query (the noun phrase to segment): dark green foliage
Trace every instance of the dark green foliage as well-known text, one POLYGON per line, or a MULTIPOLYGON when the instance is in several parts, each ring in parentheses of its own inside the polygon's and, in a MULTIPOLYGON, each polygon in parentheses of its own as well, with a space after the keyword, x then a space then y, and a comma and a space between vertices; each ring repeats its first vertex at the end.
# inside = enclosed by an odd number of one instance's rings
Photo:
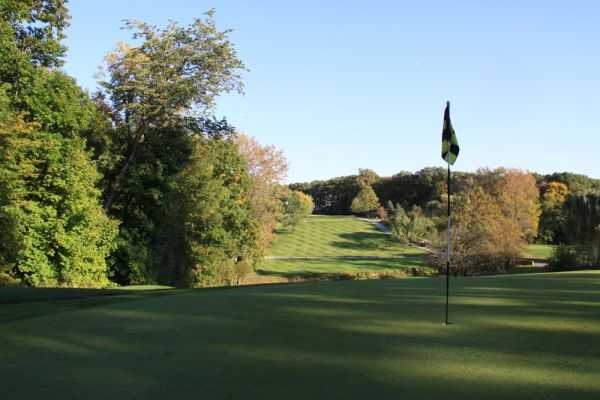
POLYGON ((208 286, 237 284, 244 275, 251 271, 258 255, 257 226, 249 201, 249 194, 251 181, 234 140, 227 139, 198 137, 194 140, 192 156, 190 162, 182 172, 177 175, 169 202, 165 231, 169 236, 163 237, 161 248, 161 279, 169 278, 169 283, 181 286, 208 286))
MULTIPOLYGON (((446 192, 446 170, 442 168, 426 168, 414 173, 402 172, 390 177, 377 178, 376 174, 369 170, 364 170, 368 180, 373 181, 372 187, 381 203, 386 205, 388 201, 406 206, 417 205, 424 208, 430 200, 439 200, 440 196, 446 192)), ((361 189, 358 180, 360 176, 353 175, 351 176, 339 177, 324 181, 316 181, 305 183, 297 183, 290 185, 290 189, 303 191, 313 197, 315 204, 315 214, 348 215, 351 211, 351 203, 361 189)), ((453 191, 459 191, 470 185, 473 174, 457 172, 453 172, 453 191)))
MULTIPOLYGON (((192 149, 192 142, 189 132, 184 129, 163 129, 162 132, 150 135, 139 153, 135 163, 131 167, 123 183, 123 188, 115 199, 112 214, 122 221, 118 239, 118 248, 111 258, 112 279, 121 284, 139 284, 156 282, 159 274, 159 264, 156 249, 160 234, 168 219, 167 212, 175 177, 188 164, 192 149)), ((119 137, 114 136, 114 144, 118 149, 119 137)))
POLYGON ((551 255, 548 261, 549 266, 550 270, 555 271, 574 269, 577 267, 580 261, 580 254, 579 250, 577 246, 568 245, 564 244, 559 245, 554 247, 551 255))
POLYGON ((580 246, 580 253, 579 258, 582 264, 591 265, 597 265, 600 261, 600 193, 590 193, 574 193, 569 195, 564 205, 566 217, 565 230, 567 242, 568 244, 580 246))
POLYGON ((314 211, 316 214, 335 215, 350 215, 351 203, 360 190, 357 180, 357 176, 352 176, 340 177, 331 179, 326 181, 313 181, 309 183, 296 183, 289 186, 291 190, 298 190, 310 195, 313 199, 315 207, 314 211))
POLYGON ((559 182, 565 184, 568 188, 570 192, 583 192, 593 190, 600 190, 600 179, 591 178, 585 175, 572 173, 568 172, 555 173, 543 176, 542 181, 547 182, 559 182))

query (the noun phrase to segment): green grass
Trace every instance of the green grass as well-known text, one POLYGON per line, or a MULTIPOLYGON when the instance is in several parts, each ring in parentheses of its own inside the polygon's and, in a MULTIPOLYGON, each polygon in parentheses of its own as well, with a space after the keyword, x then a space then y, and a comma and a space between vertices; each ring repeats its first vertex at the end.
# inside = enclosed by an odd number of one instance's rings
POLYGON ((545 260, 549 259, 552 253, 554 246, 550 245, 536 244, 532 244, 527 246, 525 253, 525 257, 540 260, 545 260))
POLYGON ((339 216, 313 216, 304 221, 292 231, 279 233, 269 253, 270 256, 294 256, 317 257, 350 256, 377 256, 381 257, 402 256, 408 254, 422 254, 422 251, 415 248, 402 246, 388 239, 389 237, 369 223, 353 217, 339 216))
POLYGON ((423 266, 423 255, 406 255, 401 258, 373 259, 356 260, 350 259, 318 259, 302 260, 298 259, 270 260, 263 261, 257 272, 264 275, 277 275, 287 277, 298 277, 316 275, 349 274, 366 274, 370 273, 391 274, 403 272, 410 268, 416 268, 427 271, 430 269, 423 266))
POLYGON ((260 275, 295 277, 321 275, 326 276, 336 274, 368 274, 372 273, 387 274, 401 273, 409 268, 419 268, 426 269, 424 263, 424 251, 415 247, 403 246, 390 240, 390 237, 379 230, 371 224, 353 217, 339 216, 314 216, 304 221, 292 231, 279 233, 270 251, 269 256, 282 257, 324 257, 320 259, 273 259, 263 261, 257 270, 260 275))
POLYGON ((452 279, 451 326, 442 327, 443 303, 440 278, 424 279, 351 281, 220 289, 155 291, 147 295, 100 296, 92 306, 83 299, 0 305, 0 373, 3 399, 38 399, 42 398, 85 399, 127 398, 140 399, 189 398, 216 399, 444 399, 597 399, 600 392, 600 272, 583 272, 452 279), (29 314, 23 311, 45 305, 49 308, 29 314), (60 302, 60 310, 50 307, 60 302))

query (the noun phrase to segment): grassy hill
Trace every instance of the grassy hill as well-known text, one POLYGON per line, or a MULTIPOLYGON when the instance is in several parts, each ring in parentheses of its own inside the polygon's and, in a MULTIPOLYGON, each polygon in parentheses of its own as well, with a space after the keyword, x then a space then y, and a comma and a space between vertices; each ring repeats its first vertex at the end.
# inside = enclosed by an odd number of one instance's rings
POLYGON ((10 399, 37 399, 41 398, 86 399, 126 398, 135 399, 192 398, 215 399, 424 399, 429 398, 468 399, 597 399, 600 392, 600 348, 596 343, 600 330, 600 272, 583 272, 452 279, 451 326, 442 326, 443 308, 442 281, 436 278, 332 282, 223 289, 167 290, 145 295, 101 296, 92 305, 89 298, 1 305, 0 320, 0 372, 3 397, 10 399))
POLYGON ((353 217, 343 216, 313 216, 304 221, 292 231, 279 233, 268 256, 273 258, 263 262, 258 269, 260 274, 292 277, 297 276, 337 274, 341 273, 354 274, 396 274, 405 272, 410 268, 427 269, 425 265, 425 251, 414 247, 403 246, 390 240, 388 236, 370 223, 353 217))

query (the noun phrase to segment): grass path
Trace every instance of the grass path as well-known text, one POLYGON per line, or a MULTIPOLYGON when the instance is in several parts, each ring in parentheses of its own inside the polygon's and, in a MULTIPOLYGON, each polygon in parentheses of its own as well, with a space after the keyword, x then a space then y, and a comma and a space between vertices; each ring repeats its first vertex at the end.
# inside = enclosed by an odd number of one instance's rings
POLYGON ((95 305, 81 303, 89 300, 61 300, 62 309, 40 309, 45 303, 2 304, 0 319, 0 372, 3 398, 12 399, 101 399, 112 398, 143 399, 186 398, 221 399, 421 399, 561 399, 596 400, 600 391, 600 272, 583 272, 480 278, 452 279, 451 326, 442 327, 443 305, 440 279, 418 279, 332 282, 223 289, 165 291, 171 295, 99 297, 95 305), (37 313, 25 312, 37 307, 37 313))

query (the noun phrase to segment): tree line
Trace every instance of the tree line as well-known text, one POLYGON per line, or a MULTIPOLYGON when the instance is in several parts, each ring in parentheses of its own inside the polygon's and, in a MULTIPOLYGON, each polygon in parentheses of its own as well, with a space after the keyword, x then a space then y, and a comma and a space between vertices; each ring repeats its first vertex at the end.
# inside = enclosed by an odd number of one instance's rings
MULTIPOLYGON (((464 274, 494 271, 506 271, 521 261, 527 243, 541 243, 557 245, 550 261, 553 269, 596 265, 600 264, 600 180, 574 173, 535 174, 513 169, 498 168, 494 170, 483 169, 473 172, 453 172, 451 204, 454 210, 453 252, 455 263, 455 272, 464 274)), ((430 262, 441 269, 445 268, 447 188, 446 168, 426 168, 414 173, 403 172, 390 177, 379 177, 373 170, 361 169, 357 175, 334 178, 329 180, 292 184, 291 188, 302 191, 312 196, 315 202, 315 212, 327 214, 353 214, 373 217, 377 216, 388 225, 394 239, 404 243, 426 242, 433 248, 437 248, 430 262)))
POLYGON ((62 42, 70 17, 64 0, 6 1, 0 3, 0 240, 0 282, 16 282, 36 286, 103 287, 118 284, 160 283, 185 287, 234 284, 251 271, 273 239, 275 229, 293 225, 312 212, 312 199, 281 184, 288 167, 283 153, 271 146, 264 146, 238 131, 225 120, 213 117, 216 99, 223 93, 244 91, 241 75, 246 69, 229 38, 230 31, 218 29, 213 11, 185 26, 172 22, 163 29, 135 20, 125 22, 135 44, 120 44, 105 58, 98 90, 91 95, 79 87, 73 78, 62 71, 66 49, 62 42))

